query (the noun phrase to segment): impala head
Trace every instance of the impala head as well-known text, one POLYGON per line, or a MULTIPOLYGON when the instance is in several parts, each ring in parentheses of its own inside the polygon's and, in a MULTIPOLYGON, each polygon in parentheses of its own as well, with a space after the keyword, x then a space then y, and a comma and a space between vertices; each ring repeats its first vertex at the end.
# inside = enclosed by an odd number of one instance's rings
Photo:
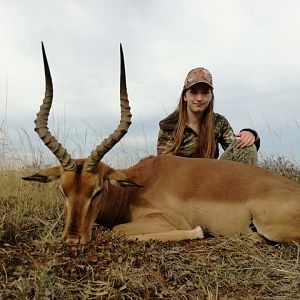
POLYGON ((103 207, 103 199, 106 195, 108 185, 113 183, 134 185, 123 173, 116 171, 102 163, 101 160, 106 153, 125 135, 131 123, 131 115, 127 93, 124 60, 122 48, 120 45, 121 64, 120 89, 121 119, 119 125, 115 131, 91 152, 90 156, 84 160, 75 160, 50 132, 47 127, 48 123, 48 116, 52 104, 53 94, 53 88, 51 76, 44 47, 42 43, 42 49, 45 73, 46 89, 44 99, 36 118, 35 123, 36 125, 35 130, 44 143, 56 157, 60 163, 60 166, 41 171, 31 176, 22 179, 43 182, 49 182, 60 179, 60 189, 66 201, 66 223, 63 236, 68 244, 83 244, 89 242, 91 238, 92 227, 99 213, 103 207))

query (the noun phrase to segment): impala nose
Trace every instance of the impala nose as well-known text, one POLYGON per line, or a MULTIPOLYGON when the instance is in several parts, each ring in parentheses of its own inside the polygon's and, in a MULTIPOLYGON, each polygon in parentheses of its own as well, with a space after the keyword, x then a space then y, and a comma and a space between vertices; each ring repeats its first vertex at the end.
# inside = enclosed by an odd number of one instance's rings
POLYGON ((66 243, 66 244, 71 245, 79 245, 77 244, 83 245, 88 243, 91 239, 91 234, 87 234, 86 232, 72 232, 68 231, 63 234, 63 238, 66 243))
POLYGON ((80 243, 80 238, 76 237, 65 237, 65 240, 66 244, 71 245, 76 245, 80 243))
POLYGON ((75 232, 71 232, 65 231, 63 234, 63 238, 66 243, 66 244, 71 245, 76 245, 80 243, 80 238, 81 240, 80 234, 79 234, 75 232))
POLYGON ((66 244, 71 245, 84 245, 88 243, 91 239, 91 237, 92 236, 83 234, 81 235, 72 235, 68 234, 70 235, 64 235, 63 237, 66 243, 66 244))

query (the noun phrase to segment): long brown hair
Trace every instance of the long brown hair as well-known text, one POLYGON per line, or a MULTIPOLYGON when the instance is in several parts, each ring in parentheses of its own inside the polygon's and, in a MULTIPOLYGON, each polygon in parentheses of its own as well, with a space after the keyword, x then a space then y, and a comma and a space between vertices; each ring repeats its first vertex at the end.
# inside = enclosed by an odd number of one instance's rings
MULTIPOLYGON (((199 120, 199 124, 200 134, 198 138, 198 148, 200 157, 209 158, 214 158, 216 147, 214 131, 214 126, 213 128, 214 120, 214 110, 213 112, 214 104, 214 97, 213 90, 211 90, 212 94, 212 99, 209 104, 207 108, 203 112, 201 117, 199 120)), ((187 113, 187 103, 184 99, 185 94, 186 90, 181 93, 181 95, 176 111, 178 115, 178 121, 173 134, 173 142, 168 145, 163 154, 171 154, 176 155, 179 149, 182 142, 184 136, 184 132, 188 118, 187 113)))

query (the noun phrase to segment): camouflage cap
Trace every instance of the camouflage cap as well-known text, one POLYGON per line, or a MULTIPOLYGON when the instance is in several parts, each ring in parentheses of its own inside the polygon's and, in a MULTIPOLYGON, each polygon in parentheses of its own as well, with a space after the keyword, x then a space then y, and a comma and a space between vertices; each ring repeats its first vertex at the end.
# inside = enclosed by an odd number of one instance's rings
POLYGON ((188 74, 185 80, 183 90, 187 90, 188 89, 192 86, 197 83, 201 83, 202 82, 208 84, 212 89, 213 87, 213 82, 211 73, 206 69, 202 67, 197 68, 193 69, 188 73, 188 74))

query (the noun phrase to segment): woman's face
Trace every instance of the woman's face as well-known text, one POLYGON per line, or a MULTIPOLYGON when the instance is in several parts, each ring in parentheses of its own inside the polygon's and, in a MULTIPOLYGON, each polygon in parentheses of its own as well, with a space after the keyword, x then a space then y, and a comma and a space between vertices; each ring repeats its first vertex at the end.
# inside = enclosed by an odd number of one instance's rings
POLYGON ((188 112, 190 112, 194 114, 198 114, 203 112, 208 106, 213 98, 213 94, 211 89, 207 84, 203 83, 197 83, 188 89, 185 93, 184 99, 187 103, 187 108, 188 112))

